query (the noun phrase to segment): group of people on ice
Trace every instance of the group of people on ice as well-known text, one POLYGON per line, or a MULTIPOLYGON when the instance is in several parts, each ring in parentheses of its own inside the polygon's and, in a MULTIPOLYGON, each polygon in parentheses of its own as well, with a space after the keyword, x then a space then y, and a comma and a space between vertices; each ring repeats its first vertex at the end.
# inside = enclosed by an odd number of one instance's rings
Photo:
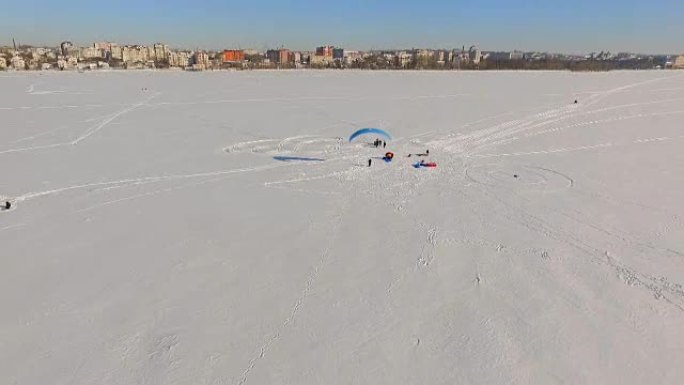
MULTIPOLYGON (((427 162, 423 159, 418 162, 412 165, 416 168, 427 167, 435 167, 437 166, 435 162, 427 162)), ((386 152, 384 156, 380 159, 388 163, 394 159, 395 154, 392 152, 386 152)), ((373 146, 377 148, 381 146, 386 149, 386 142, 379 139, 374 139, 373 146)), ((429 156, 430 152, 428 148, 424 153, 420 153, 414 154, 409 153, 407 156, 409 158, 413 156, 424 157, 429 156)), ((371 167, 373 159, 369 157, 368 162, 368 167, 371 167)))
MULTIPOLYGON (((391 136, 387 131, 377 128, 361 128, 356 131, 350 136, 349 141, 350 142, 359 137, 371 134, 377 134, 387 139, 391 140, 391 136)), ((427 167, 437 167, 436 163, 432 162, 426 162, 424 159, 412 165, 416 168, 427 167)), ((372 144, 375 148, 379 148, 382 144, 382 148, 386 148, 387 144, 386 141, 376 137, 372 144)), ((389 164, 394 158, 395 154, 392 152, 386 152, 384 157, 380 158, 389 164)), ((426 149, 425 153, 412 154, 408 154, 408 157, 414 156, 424 157, 429 156, 430 152, 426 149)), ((368 167, 371 167, 373 162, 371 157, 368 161, 368 167)))

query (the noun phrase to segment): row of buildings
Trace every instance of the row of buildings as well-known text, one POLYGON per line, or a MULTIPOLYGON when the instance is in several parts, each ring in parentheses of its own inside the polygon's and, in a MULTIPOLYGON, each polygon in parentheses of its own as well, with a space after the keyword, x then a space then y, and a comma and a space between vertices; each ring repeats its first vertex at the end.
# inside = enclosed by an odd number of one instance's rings
MULTIPOLYGON (((175 67, 185 69, 206 69, 211 67, 209 53, 202 51, 174 50, 165 44, 154 44, 150 46, 136 45, 121 45, 109 42, 95 43, 86 47, 78 47, 66 40, 57 47, 41 47, 19 46, 0 48, 0 69, 29 70, 44 69, 88 69, 117 67, 126 69, 143 68, 164 68, 175 67)), ((219 66, 221 62, 219 58, 218 62, 219 66)))
POLYGON ((285 48, 268 50, 262 54, 255 51, 248 55, 243 50, 224 50, 223 63, 247 64, 251 62, 260 63, 265 66, 290 67, 298 68, 303 66, 320 67, 348 67, 373 58, 384 58, 388 64, 405 68, 432 60, 438 63, 468 62, 478 64, 483 57, 481 51, 474 45, 467 52, 464 47, 460 50, 435 50, 415 49, 409 50, 355 51, 333 46, 321 46, 312 51, 293 51, 285 48))
MULTIPOLYGON (((458 49, 426 49, 355 51, 329 45, 317 47, 314 51, 294 51, 286 48, 270 49, 264 52, 253 50, 229 49, 221 51, 185 50, 175 50, 165 44, 159 43, 148 46, 140 45, 121 45, 110 42, 98 42, 86 47, 78 47, 68 41, 64 41, 57 47, 40 47, 18 46, 0 48, 0 69, 32 70, 120 68, 127 69, 152 68, 178 68, 188 70, 200 70, 230 68, 381 68, 417 69, 428 68, 476 68, 483 61, 495 61, 588 60, 633 60, 639 58, 632 54, 612 54, 608 52, 594 53, 584 56, 553 55, 548 53, 515 51, 509 52, 483 52, 476 46, 458 49)), ((665 58, 664 67, 684 68, 684 56, 665 58)))
POLYGON ((340 68, 352 66, 369 59, 384 58, 391 65, 404 68, 411 66, 419 66, 433 60, 438 63, 467 62, 478 63, 483 56, 479 49, 474 46, 467 50, 427 50, 421 49, 389 51, 372 51, 366 52, 346 50, 340 47, 329 46, 321 46, 312 51, 294 51, 286 48, 272 49, 262 52, 253 50, 231 49, 220 51, 210 51, 174 50, 165 44, 159 43, 148 46, 140 45, 121 45, 109 42, 100 42, 84 47, 79 47, 68 41, 64 41, 57 47, 33 47, 25 46, 0 48, 0 69, 61 69, 122 68, 126 69, 149 68, 175 68, 198 70, 244 67, 253 68, 300 68, 309 66, 317 68, 334 67, 340 68))
POLYGON ((676 57, 673 61, 666 63, 666 67, 670 66, 668 67, 675 69, 684 69, 684 54, 680 56, 676 57))

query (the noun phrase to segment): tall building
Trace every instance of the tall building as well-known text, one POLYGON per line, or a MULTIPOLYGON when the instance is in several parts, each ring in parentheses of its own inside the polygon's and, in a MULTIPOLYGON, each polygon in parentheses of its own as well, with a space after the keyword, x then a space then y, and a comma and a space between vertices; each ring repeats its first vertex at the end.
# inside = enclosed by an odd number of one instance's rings
POLYGON ((93 48, 100 49, 107 51, 111 50, 112 43, 108 42, 95 42, 97 43, 93 43, 93 48))
POLYGON ((123 51, 122 47, 117 44, 111 44, 110 47, 110 58, 116 60, 123 60, 123 51))
POLYGON ((684 69, 684 55, 679 55, 675 60, 672 66, 672 68, 677 69, 684 69))
POLYGON ((266 56, 272 63, 281 64, 288 64, 293 61, 293 56, 290 50, 286 49, 279 49, 277 50, 269 50, 266 52, 266 56))
POLYGON ((166 61, 168 60, 169 52, 170 51, 168 45, 163 44, 159 43, 155 43, 157 44, 154 44, 152 48, 153 48, 154 57, 150 59, 152 59, 156 61, 166 61))
POLYGON ((482 55, 480 49, 476 46, 474 45, 470 47, 469 52, 469 58, 471 62, 475 64, 479 64, 480 61, 482 57, 482 55))
POLYGON ((224 50, 223 57, 223 61, 224 63, 235 62, 242 62, 245 60, 245 56, 243 51, 241 50, 224 50))
POLYGON ((169 66, 174 67, 179 67, 184 68, 192 65, 193 57, 189 52, 185 51, 170 51, 169 53, 168 60, 169 66))
POLYGON ((79 57, 83 59, 100 59, 104 58, 104 51, 101 49, 94 47, 85 47, 80 50, 80 52, 79 57))
POLYGON ((206 52, 200 51, 198 51, 194 53, 193 58, 193 64, 197 66, 201 69, 205 69, 208 68, 210 63, 209 56, 206 52))
POLYGON ((315 53, 316 56, 321 56, 328 59, 332 59, 333 57, 333 53, 334 47, 332 46, 320 46, 322 47, 317 47, 315 53))
POLYGON ((273 63, 279 63, 279 50, 274 50, 270 49, 266 51, 266 59, 273 63))
POLYGON ((137 63, 135 62, 143 63, 149 61, 149 53, 147 47, 137 46, 123 46, 122 49, 122 60, 127 63, 137 63))
POLYGON ((63 56, 67 56, 67 52, 66 52, 69 48, 73 47, 73 45, 72 43, 68 41, 65 41, 60 44, 61 55, 62 54, 63 56))
POLYGON ((435 57, 436 59, 438 64, 442 65, 446 63, 450 57, 449 52, 444 50, 439 50, 435 53, 435 57))
POLYGON ((511 60, 520 60, 524 59, 524 53, 520 51, 512 51, 511 53, 510 51, 509 58, 511 60))
POLYGON ((24 60, 19 56, 13 56, 10 60, 11 67, 16 70, 23 70, 26 68, 26 64, 24 60))
POLYGON ((67 41, 63 41, 60 45, 61 54, 66 57, 67 56, 77 56, 78 54, 78 48, 74 46, 71 42, 67 41))

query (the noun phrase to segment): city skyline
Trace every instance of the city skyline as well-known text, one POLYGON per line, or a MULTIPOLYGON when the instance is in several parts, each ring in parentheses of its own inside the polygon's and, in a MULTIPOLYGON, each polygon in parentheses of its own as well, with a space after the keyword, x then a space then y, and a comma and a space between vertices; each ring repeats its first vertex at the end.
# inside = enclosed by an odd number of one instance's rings
POLYGON ((70 40, 79 45, 94 41, 149 44, 160 41, 169 42, 178 48, 200 49, 247 48, 260 49, 286 47, 297 50, 310 50, 324 42, 359 50, 422 47, 455 48, 465 44, 474 44, 491 51, 510 51, 514 50, 577 53, 597 52, 602 51, 676 54, 684 51, 678 36, 684 35, 684 26, 676 20, 678 15, 684 14, 684 2, 664 0, 655 6, 645 1, 629 0, 625 1, 607 0, 598 5, 588 0, 578 0, 571 3, 555 4, 532 0, 518 1, 512 4, 503 0, 491 0, 470 4, 460 1, 452 2, 429 0, 418 3, 414 2, 379 0, 367 5, 361 0, 332 4, 308 1, 292 1, 286 4, 272 0, 261 0, 248 3, 224 3, 214 0, 208 0, 190 3, 172 0, 160 7, 153 1, 136 1, 126 0, 115 3, 97 3, 78 0, 63 5, 41 0, 29 0, 4 5, 0 20, 4 37, 0 45, 10 45, 14 36, 20 44, 37 45, 53 45, 61 40, 70 40))

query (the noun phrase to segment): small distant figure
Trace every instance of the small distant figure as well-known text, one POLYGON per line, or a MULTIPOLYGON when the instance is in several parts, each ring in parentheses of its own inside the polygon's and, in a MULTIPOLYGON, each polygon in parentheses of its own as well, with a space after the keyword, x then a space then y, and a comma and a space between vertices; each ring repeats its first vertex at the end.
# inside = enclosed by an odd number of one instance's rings
POLYGON ((427 155, 429 155, 429 149, 427 149, 426 152, 427 155))
POLYGON ((3 209, 6 210, 10 210, 11 206, 11 203, 8 201, 7 200, 3 206, 3 209))
POLYGON ((574 104, 578 104, 578 100, 574 100, 574 104))
POLYGON ((518 175, 516 174, 513 175, 514 178, 518 178, 518 175))
POLYGON ((386 143, 387 142, 383 141, 383 148, 386 148, 386 143))
POLYGON ((372 159, 368 159, 368 167, 371 167, 372 161, 372 159))

